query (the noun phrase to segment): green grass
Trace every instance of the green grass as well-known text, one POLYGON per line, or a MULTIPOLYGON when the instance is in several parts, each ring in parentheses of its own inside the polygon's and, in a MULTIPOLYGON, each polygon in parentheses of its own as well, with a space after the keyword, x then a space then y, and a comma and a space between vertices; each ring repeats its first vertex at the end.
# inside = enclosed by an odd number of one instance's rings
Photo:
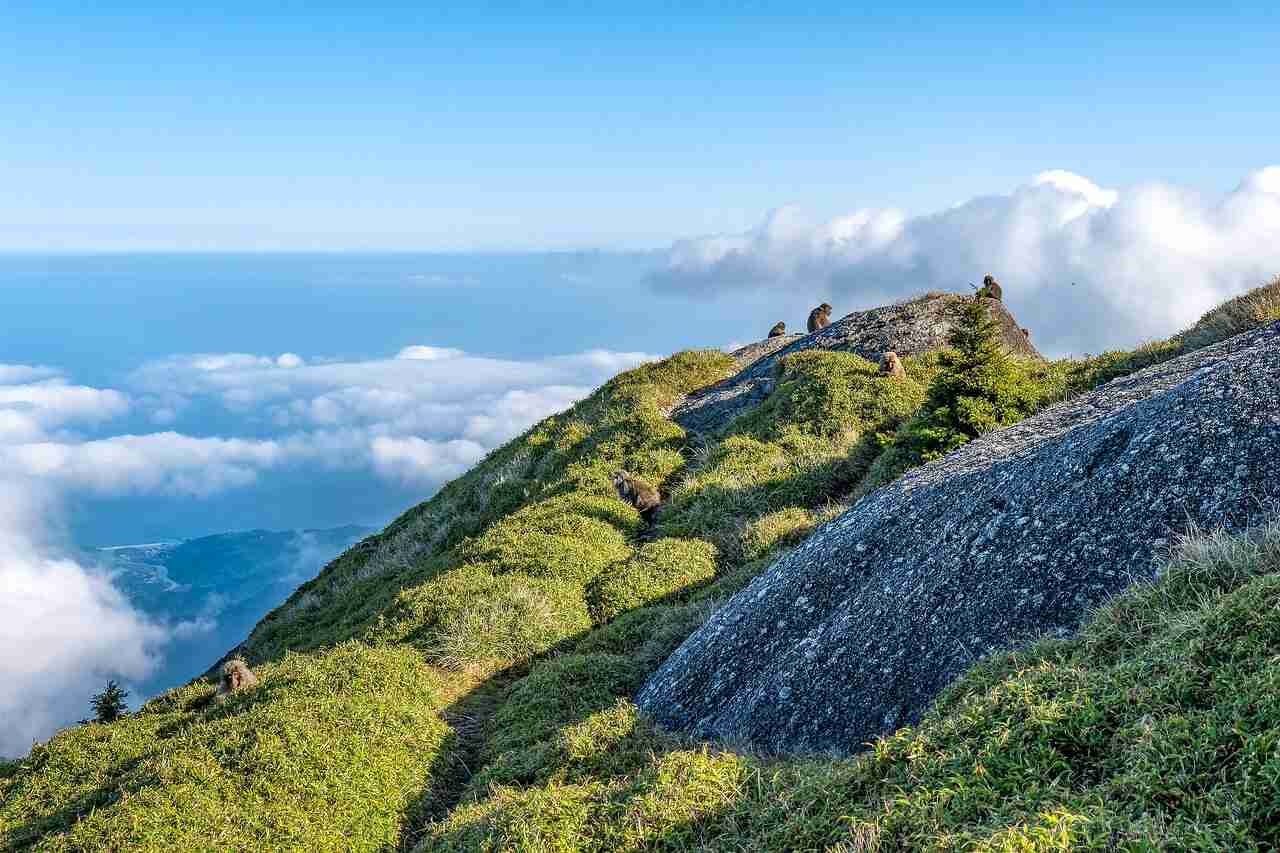
POLYGON ((1025 651, 991 658, 953 685, 921 724, 880 740, 861 757, 840 760, 757 757, 710 746, 682 744, 650 727, 623 696, 650 665, 605 655, 562 658, 516 686, 491 743, 500 756, 476 778, 486 782, 425 836, 421 850, 856 850, 1275 849, 1280 843, 1280 524, 1241 536, 1207 535, 1185 543, 1158 584, 1138 587, 1097 612, 1076 639, 1041 642, 1025 651))
POLYGON ((441 693, 440 678, 409 648, 377 649, 350 642, 321 655, 292 655, 259 669, 261 685, 220 705, 210 703, 213 687, 202 682, 173 692, 114 724, 73 727, 36 748, 9 779, 0 806, 0 847, 57 851, 302 849, 306 850, 380 850, 395 843, 448 730, 435 713, 441 693))
POLYGON ((716 548, 709 543, 698 540, 665 538, 643 544, 630 560, 599 578, 588 590, 588 601, 597 622, 604 622, 633 609, 659 601, 675 599, 699 585, 714 578, 716 571, 716 548))
MULTIPOLYGON (((779 757, 684 741, 655 730, 629 701, 634 689, 722 602, 864 492, 891 480, 916 461, 901 447, 904 430, 921 411, 941 366, 938 354, 905 359, 906 380, 883 378, 875 365, 847 352, 803 352, 781 360, 771 396, 720 434, 692 437, 663 415, 683 395, 729 375, 733 360, 719 352, 689 352, 621 374, 571 409, 542 422, 336 560, 263 621, 240 650, 261 675, 262 686, 219 707, 205 704, 213 685, 202 681, 170 693, 117 723, 69 728, 19 762, 0 763, 0 848, 53 850, 290 849, 423 850, 837 850, 1270 849, 1280 844, 1280 742, 1280 534, 1274 526, 1237 538, 1202 536, 1183 546, 1160 584, 1133 590, 1098 613, 1079 637, 990 659, 952 686, 920 725, 880 740, 857 759, 779 757), (667 499, 650 526, 614 493, 607 477, 621 467, 657 485, 667 499)), ((1017 364, 1039 408, 1266 321, 1276 313, 1277 284, 1224 306, 1170 341, 1084 359, 1017 364)))
POLYGON ((862 479, 888 436, 925 401, 929 381, 936 372, 936 356, 903 359, 908 378, 899 380, 881 376, 877 365, 850 353, 807 351, 784 358, 774 391, 761 406, 731 424, 722 440, 700 448, 672 491, 671 501, 658 516, 657 527, 666 536, 703 539, 715 545, 727 565, 739 565, 763 555, 763 548, 786 536, 770 529, 769 517, 788 512, 793 528, 810 527, 825 508, 850 494, 862 479))

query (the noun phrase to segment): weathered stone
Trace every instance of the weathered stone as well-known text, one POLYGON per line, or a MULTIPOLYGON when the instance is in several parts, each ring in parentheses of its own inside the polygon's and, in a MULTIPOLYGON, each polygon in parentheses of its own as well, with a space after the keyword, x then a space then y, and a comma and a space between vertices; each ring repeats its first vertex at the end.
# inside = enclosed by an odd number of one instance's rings
POLYGON ((721 608, 671 656, 640 690, 637 703, 663 726, 699 737, 743 741, 771 750, 854 752, 879 735, 917 720, 942 689, 983 656, 1045 634, 1063 635, 1075 629, 1087 611, 1136 581, 1153 579, 1157 559, 1187 526, 1240 528, 1258 520, 1280 488, 1280 326, 1274 324, 1124 378, 979 439, 867 496, 769 569, 721 608))
MULTIPOLYGON (((686 429, 695 432, 712 432, 723 427, 740 414, 759 404, 771 390, 778 362, 787 356, 808 349, 820 349, 853 352, 877 364, 883 352, 894 351, 901 357, 924 353, 944 347, 954 326, 950 309, 959 301, 974 297, 934 293, 903 303, 850 314, 820 331, 811 334, 782 336, 752 344, 734 351, 740 372, 724 381, 689 395, 672 409, 670 417, 686 429)), ((1002 339, 1010 352, 1029 359, 1041 357, 1003 303, 987 298, 986 303, 999 326, 1002 339)))

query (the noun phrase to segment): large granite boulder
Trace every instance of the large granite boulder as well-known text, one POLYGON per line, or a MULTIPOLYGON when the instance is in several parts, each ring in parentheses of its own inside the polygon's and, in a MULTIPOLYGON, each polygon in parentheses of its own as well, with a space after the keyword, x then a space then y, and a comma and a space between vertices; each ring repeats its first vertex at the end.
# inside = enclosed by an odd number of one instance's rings
POLYGON ((880 734, 918 720, 936 695, 977 659, 1041 634, 1071 632, 1089 610, 1137 581, 1150 580, 1169 541, 1190 526, 1239 528, 1259 520, 1280 488, 1280 324, 1273 324, 1126 377, 978 440, 864 498, 766 571, 693 634, 644 685, 636 701, 663 726, 694 736, 751 743, 768 750, 855 752, 880 734))

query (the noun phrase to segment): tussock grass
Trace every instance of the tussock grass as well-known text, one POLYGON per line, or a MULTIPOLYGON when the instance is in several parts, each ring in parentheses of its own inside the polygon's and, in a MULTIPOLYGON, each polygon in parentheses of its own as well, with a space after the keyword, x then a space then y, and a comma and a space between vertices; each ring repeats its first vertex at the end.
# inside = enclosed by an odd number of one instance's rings
POLYGON ((1176 336, 1175 340, 1188 351, 1213 344, 1262 325, 1280 320, 1280 276, 1269 283, 1258 287, 1211 310, 1201 317, 1192 327, 1176 336))
POLYGON ((951 687, 921 724, 879 740, 862 756, 850 759, 796 758, 768 759, 682 743, 653 730, 624 698, 608 703, 602 694, 632 681, 617 663, 592 686, 566 683, 536 691, 579 698, 510 705, 503 729, 520 733, 517 743, 483 775, 487 783, 426 835, 421 850, 860 850, 1275 849, 1280 840, 1280 526, 1277 522, 1242 535, 1199 535, 1180 545, 1157 583, 1136 588, 1097 611, 1075 639, 1043 641, 1024 651, 990 658, 951 687))
POLYGON ((350 642, 321 655, 293 655, 259 669, 260 686, 219 705, 211 704, 212 686, 201 682, 169 693, 116 723, 87 725, 66 730, 32 752, 11 775, 0 803, 0 847, 9 850, 75 851, 256 849, 381 850, 396 840, 448 729, 435 714, 440 679, 410 648, 374 649, 350 642))
POLYGON ((714 577, 716 572, 716 548, 702 540, 664 538, 643 544, 630 560, 599 578, 587 591, 588 600, 594 619, 605 622, 623 613, 654 602, 673 599, 714 577))

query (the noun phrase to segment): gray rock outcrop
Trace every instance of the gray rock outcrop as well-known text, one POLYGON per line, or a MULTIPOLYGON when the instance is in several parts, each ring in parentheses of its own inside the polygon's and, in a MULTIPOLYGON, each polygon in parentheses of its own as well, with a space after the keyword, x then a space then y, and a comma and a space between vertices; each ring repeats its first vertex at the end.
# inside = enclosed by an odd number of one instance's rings
POLYGON ((1071 632, 1089 610, 1136 581, 1150 579, 1169 541, 1188 526, 1239 528, 1259 520, 1280 490, 1280 322, 1128 376, 973 442, 864 498, 770 568, 720 609, 661 666, 637 694, 638 705, 665 727, 695 736, 751 743, 767 750, 855 752, 881 734, 918 720, 939 692, 982 656, 1044 634, 1071 632))
MULTIPOLYGON (((950 310, 958 301, 973 298, 954 294, 931 293, 904 303, 852 313, 818 332, 769 339, 741 348, 733 353, 741 371, 724 381, 689 395, 672 409, 670 418, 692 432, 712 432, 724 427, 734 418, 763 401, 772 390, 778 362, 787 356, 808 349, 850 351, 878 364, 882 352, 895 351, 901 358, 943 348, 954 325, 950 310)), ((987 298, 987 305, 1000 328, 1001 336, 1009 352, 1028 358, 1041 358, 1003 302, 987 298)))

